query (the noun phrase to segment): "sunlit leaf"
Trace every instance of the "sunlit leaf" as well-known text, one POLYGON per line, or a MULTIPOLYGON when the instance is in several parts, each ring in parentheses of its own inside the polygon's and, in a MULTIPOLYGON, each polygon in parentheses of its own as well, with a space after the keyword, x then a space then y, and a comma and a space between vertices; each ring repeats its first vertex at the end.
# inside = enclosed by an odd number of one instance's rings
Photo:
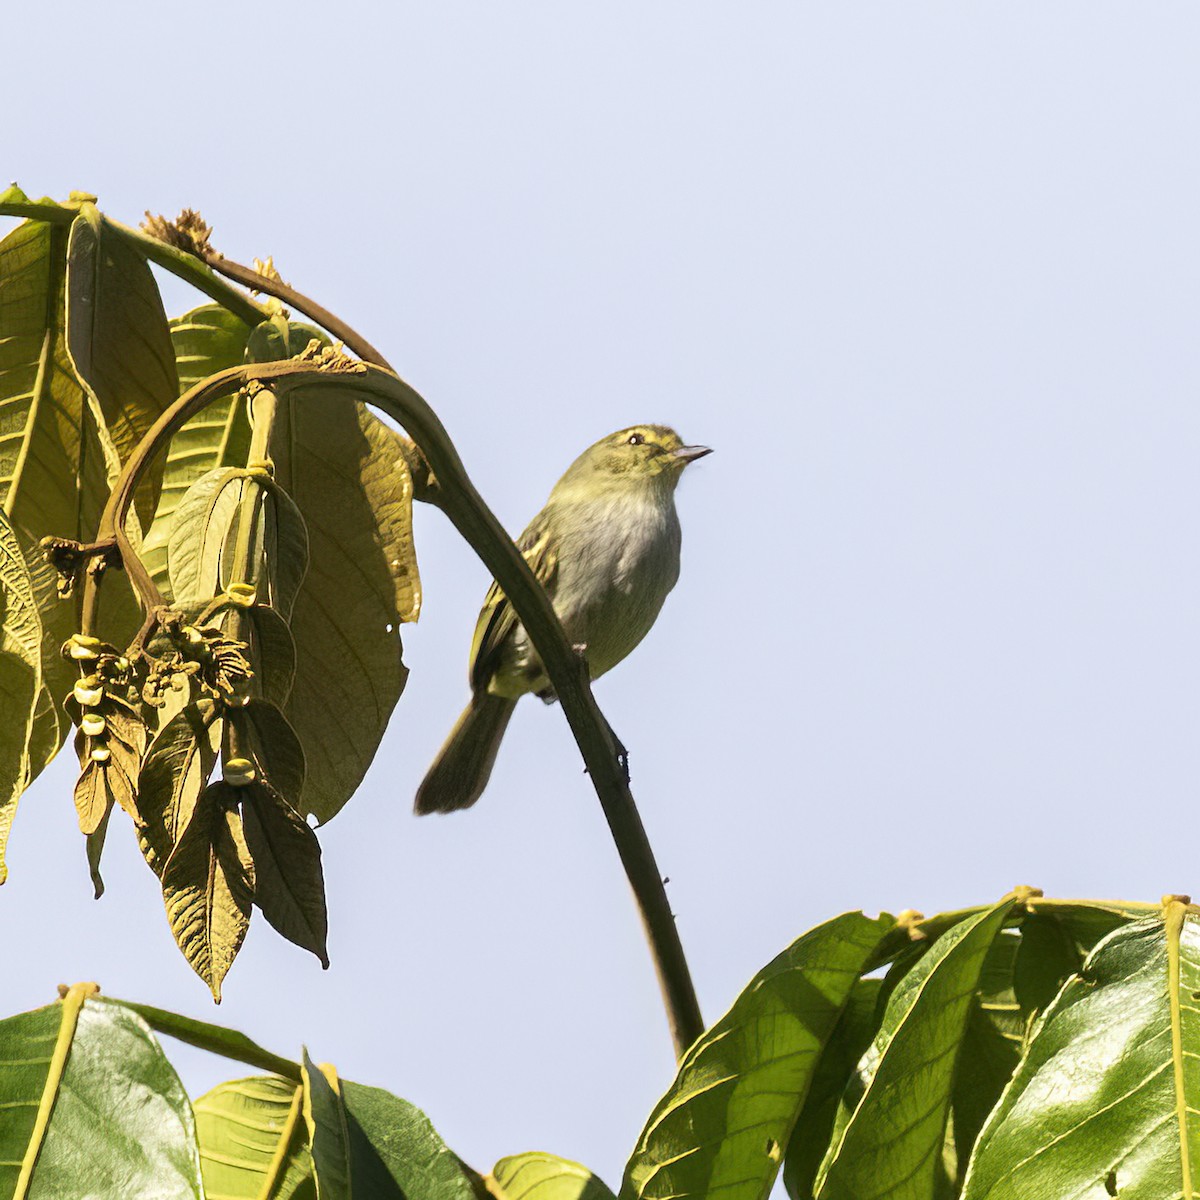
POLYGON ((500 1200, 612 1200, 613 1194, 603 1182, 580 1164, 547 1153, 532 1152, 504 1158, 497 1162, 487 1182, 488 1192, 500 1200))
POLYGON ((302 1090, 298 1084, 275 1076, 259 1076, 223 1082, 196 1100, 194 1106, 204 1184, 209 1197, 230 1200, 315 1200, 316 1192, 307 1140, 307 1132, 301 1110, 302 1090))
POLYGON ((959 922, 941 937, 898 984, 889 999, 881 1026, 862 1063, 867 1085, 848 1120, 837 1125, 817 1183, 818 1200, 859 1200, 869 1193, 895 1200, 926 1200, 933 1195, 953 1089, 956 1061, 986 958, 1014 903, 1011 897, 996 906, 959 922))
POLYGON ((145 1022, 124 1006, 95 997, 84 1000, 88 985, 73 987, 63 1001, 0 1022, 0 1196, 20 1195, 25 1200, 57 1200, 85 1195, 96 1200, 128 1200, 132 1197, 202 1198, 203 1194, 191 1106, 180 1082, 145 1022))
POLYGON ((837 1026, 859 974, 895 922, 887 915, 872 920, 859 913, 847 913, 808 932, 760 972, 736 1000, 731 1010, 699 1039, 685 1055, 675 1081, 653 1110, 626 1169, 621 1195, 624 1200, 661 1200, 720 1195, 731 1200, 757 1200, 769 1191, 825 1047, 837 1026))
POLYGON ((1200 1179, 1200 1027, 1200 923, 1195 910, 1173 901, 1162 915, 1119 928, 1096 947, 1079 976, 1070 978, 1043 1016, 1013 1080, 978 1139, 964 1190, 964 1200, 1027 1200, 1031 1197, 1118 1196, 1123 1200, 1150 1200, 1195 1195, 1200 1179))
POLYGON ((217 468, 205 474, 190 487, 175 510, 168 542, 168 568, 171 596, 179 602, 210 598, 219 590, 223 553, 233 531, 243 487, 247 485, 245 473, 237 468, 217 468))
POLYGON ((352 1200, 352 1155, 345 1110, 337 1088, 337 1075, 331 1068, 314 1065, 305 1048, 302 1055, 303 1078, 303 1113, 308 1130, 310 1151, 320 1200, 352 1200), (325 1074, 328 1069, 333 1081, 325 1074))
MULTIPOLYGON (((153 424, 178 396, 178 382, 169 328, 159 292, 147 262, 128 239, 116 232, 90 203, 83 205, 70 230, 67 254, 66 343, 76 374, 96 401, 121 463, 128 459, 153 424)), ((162 467, 157 459, 134 500, 142 526, 148 528, 157 503, 162 467)))
POLYGON ((398 602, 411 578, 406 565, 411 548, 411 482, 398 438, 348 394, 346 400, 295 394, 279 406, 272 442, 277 478, 302 512, 309 536, 309 568, 297 596, 290 623, 297 650, 296 674, 285 712, 306 749, 308 772, 302 807, 324 822, 334 815, 357 788, 373 758, 407 675, 401 659, 399 624, 406 617, 398 602))
POLYGON ((244 839, 235 790, 218 782, 204 789, 162 873, 163 896, 172 932, 187 961, 210 988, 219 1003, 222 983, 244 940, 248 928, 254 892, 254 868, 244 839))
POLYGON ((0 724, 0 884, 6 880, 5 849, 19 797, 31 775, 30 747, 38 698, 41 691, 42 627, 32 583, 19 543, 4 514, 0 511, 0 681, 0 706, 6 717, 0 724))

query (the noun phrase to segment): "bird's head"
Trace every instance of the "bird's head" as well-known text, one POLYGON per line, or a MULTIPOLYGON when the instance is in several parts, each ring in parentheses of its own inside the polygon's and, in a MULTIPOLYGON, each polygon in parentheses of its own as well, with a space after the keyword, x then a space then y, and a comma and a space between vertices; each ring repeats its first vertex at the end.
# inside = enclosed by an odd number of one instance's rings
POLYGON ((673 488, 684 468, 690 463, 712 452, 707 446, 685 444, 673 429, 662 425, 637 425, 616 432, 600 440, 583 452, 564 476, 563 483, 617 486, 634 486, 652 483, 673 488))

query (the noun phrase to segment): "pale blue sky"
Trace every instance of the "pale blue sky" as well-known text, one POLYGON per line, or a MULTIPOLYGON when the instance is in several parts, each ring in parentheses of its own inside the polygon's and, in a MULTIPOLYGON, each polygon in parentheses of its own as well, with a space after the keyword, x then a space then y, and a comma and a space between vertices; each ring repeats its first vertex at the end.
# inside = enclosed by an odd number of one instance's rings
MULTIPOLYGON (((665 874, 707 1018, 714 1020, 758 967, 809 926, 848 907, 933 910, 990 900, 1019 882, 1056 894, 1148 898, 1200 888, 1193 824, 1200 770, 1200 406, 1200 178, 1194 165, 1200 132, 1200 9, 1189 3, 460 4, 367 6, 352 0, 333 9, 248 5, 87 10, 86 20, 15 7, 6 17, 8 115, 0 132, 0 172, 36 194, 88 189, 119 220, 198 206, 232 258, 273 255, 283 275, 359 327, 439 410, 482 492, 516 533, 578 450, 623 424, 662 420, 718 450, 682 483, 683 575, 652 636, 597 692, 632 756, 634 789, 665 874)), ((468 815, 420 822, 408 814, 415 786, 466 697, 466 649, 488 576, 438 513, 417 521, 426 610, 405 640, 412 679, 360 795, 323 834, 331 919, 329 973, 257 921, 217 1010, 171 943, 158 889, 124 824, 113 821, 103 901, 93 904, 63 759, 20 808, 0 900, 0 1013, 50 1001, 58 982, 95 977, 108 992, 227 1022, 286 1054, 305 1042, 349 1077, 385 1086, 423 1106, 453 1147, 476 1166, 534 1147, 581 1159, 612 1183, 673 1066, 652 972, 617 859, 560 712, 527 701, 517 712, 489 792, 468 815)), ((193 1091, 237 1072, 236 1066, 171 1047, 193 1091)))

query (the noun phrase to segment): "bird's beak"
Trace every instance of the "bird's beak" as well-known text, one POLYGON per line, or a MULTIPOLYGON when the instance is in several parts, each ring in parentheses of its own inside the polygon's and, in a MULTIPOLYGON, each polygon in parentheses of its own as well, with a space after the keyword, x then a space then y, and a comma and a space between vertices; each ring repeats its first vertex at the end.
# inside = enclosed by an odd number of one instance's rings
POLYGON ((712 453, 712 448, 700 445, 684 445, 672 451, 674 457, 680 460, 685 465, 712 453))

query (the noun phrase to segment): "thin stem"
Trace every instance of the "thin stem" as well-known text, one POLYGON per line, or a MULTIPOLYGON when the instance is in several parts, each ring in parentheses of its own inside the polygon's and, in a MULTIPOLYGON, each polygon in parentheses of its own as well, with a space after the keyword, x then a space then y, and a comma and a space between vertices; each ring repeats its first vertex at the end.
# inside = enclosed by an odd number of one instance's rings
POLYGON ((100 537, 115 537, 126 571, 149 614, 162 600, 123 528, 140 476, 172 433, 212 400, 255 379, 282 396, 294 390, 369 402, 405 427, 441 483, 440 506, 496 579, 537 651, 575 737, 639 907, 659 979, 675 1049, 679 1057, 704 1029, 685 956, 657 864, 623 771, 611 731, 593 696, 585 662, 572 648, 544 591, 515 545, 472 484, 447 433, 434 412, 414 390, 387 371, 359 364, 320 368, 303 360, 234 368, 217 374, 188 392, 159 418, 124 467, 102 517, 100 537))

